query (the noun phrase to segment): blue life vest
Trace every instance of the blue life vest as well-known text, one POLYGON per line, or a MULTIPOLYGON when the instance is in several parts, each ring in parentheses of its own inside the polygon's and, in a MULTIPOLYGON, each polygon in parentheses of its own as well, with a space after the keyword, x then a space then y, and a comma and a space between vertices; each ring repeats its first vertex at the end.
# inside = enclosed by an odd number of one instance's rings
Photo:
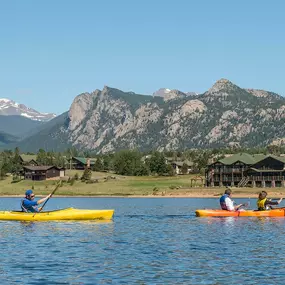
POLYGON ((228 210, 227 207, 226 202, 226 198, 229 198, 229 195, 225 194, 220 198, 220 205, 223 210, 228 210))
POLYGON ((33 202, 26 198, 25 198, 21 200, 21 208, 23 212, 39 212, 36 202, 33 202), (35 205, 30 205, 30 204, 34 204, 35 205))
POLYGON ((28 212, 28 211, 24 206, 24 199, 22 199, 20 204, 22 212, 23 211, 24 212, 28 212))

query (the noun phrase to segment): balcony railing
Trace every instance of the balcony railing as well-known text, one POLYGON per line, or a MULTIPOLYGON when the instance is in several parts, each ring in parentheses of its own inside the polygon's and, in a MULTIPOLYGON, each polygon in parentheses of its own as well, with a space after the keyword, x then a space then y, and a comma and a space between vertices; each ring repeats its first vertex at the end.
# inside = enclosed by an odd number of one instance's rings
POLYGON ((222 180, 220 178, 216 177, 214 178, 214 182, 218 182, 222 181, 226 182, 233 182, 231 181, 236 182, 238 182, 243 178, 239 177, 232 177, 234 178, 230 177, 222 177, 222 180))
MULTIPOLYGON (((249 176, 249 181, 283 181, 285 180, 285 176, 249 176)), ((226 182, 240 182, 242 178, 243 177, 227 177, 223 176, 221 180, 220 177, 214 177, 213 180, 215 182, 219 182, 221 181, 226 182)), ((211 177, 210 179, 207 180, 211 180, 211 177)))
POLYGON ((214 169, 214 172, 215 174, 220 173, 241 173, 245 171, 246 170, 248 169, 242 168, 222 168, 220 169, 214 169))
POLYGON ((285 176, 250 176, 249 179, 249 181, 274 181, 272 180, 277 181, 281 181, 285 180, 285 176))

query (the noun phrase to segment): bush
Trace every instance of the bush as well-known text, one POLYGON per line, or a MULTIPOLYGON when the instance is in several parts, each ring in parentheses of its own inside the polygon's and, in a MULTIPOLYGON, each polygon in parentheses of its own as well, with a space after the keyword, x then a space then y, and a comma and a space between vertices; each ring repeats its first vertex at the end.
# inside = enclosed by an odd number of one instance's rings
POLYGON ((83 173, 82 177, 81 178, 82 181, 86 181, 91 180, 92 175, 92 171, 91 170, 86 168, 83 173))
POLYGON ((157 194, 159 190, 156 186, 154 189, 153 187, 153 195, 157 195, 157 194))
POLYGON ((75 178, 74 177, 72 178, 68 181, 71 186, 73 186, 75 182, 75 178))
POLYGON ((172 167, 169 163, 166 168, 167 168, 167 174, 170 176, 174 176, 175 175, 175 171, 173 167, 172 167))
POLYGON ((73 176, 74 180, 79 180, 79 176, 78 173, 75 173, 74 178, 73 176))
POLYGON ((21 181, 21 178, 20 177, 15 175, 15 177, 14 175, 11 183, 17 183, 21 181))

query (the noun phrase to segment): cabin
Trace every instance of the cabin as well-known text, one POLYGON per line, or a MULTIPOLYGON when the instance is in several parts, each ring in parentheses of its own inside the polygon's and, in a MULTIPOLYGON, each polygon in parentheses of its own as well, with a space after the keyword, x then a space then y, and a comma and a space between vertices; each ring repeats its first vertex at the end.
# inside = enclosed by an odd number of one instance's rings
POLYGON ((208 165, 205 172, 206 186, 212 186, 210 187, 218 186, 255 187, 285 187, 285 158, 271 155, 258 154, 252 155, 245 153, 241 153, 221 159, 213 163, 208 165))
POLYGON ((72 157, 72 158, 68 160, 68 168, 70 169, 83 170, 87 168, 93 168, 91 167, 95 165, 96 159, 80 157, 72 157))
POLYGON ((44 180, 57 178, 60 179, 60 178, 65 176, 65 169, 54 166, 25 166, 23 167, 24 175, 24 179, 26 180, 30 180, 39 181, 44 180))
POLYGON ((172 166, 176 174, 188 174, 192 172, 193 164, 194 163, 188 160, 184 160, 186 161, 173 161, 170 163, 172 166), (187 169, 186 173, 183 173, 183 165, 187 165, 187 169))
POLYGON ((21 154, 20 157, 22 166, 23 165, 35 166, 39 164, 38 163, 36 159, 37 159, 37 155, 31 155, 25 154, 21 154))

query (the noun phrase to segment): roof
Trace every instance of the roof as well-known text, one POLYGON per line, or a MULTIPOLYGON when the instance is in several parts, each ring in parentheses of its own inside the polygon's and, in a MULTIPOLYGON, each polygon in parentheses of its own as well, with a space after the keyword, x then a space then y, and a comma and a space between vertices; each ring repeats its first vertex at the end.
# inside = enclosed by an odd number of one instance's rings
POLYGON ((21 154, 20 156, 23 162, 28 162, 32 160, 36 161, 37 157, 37 155, 31 155, 25 154, 21 154))
POLYGON ((219 162, 224 163, 222 164, 230 165, 238 161, 239 161, 245 164, 250 165, 255 164, 256 162, 261 160, 265 158, 266 156, 262 154, 257 154, 253 155, 246 153, 237 153, 239 154, 235 154, 229 157, 225 157, 225 158, 219 160, 219 162))
POLYGON ((96 160, 97 159, 92 158, 94 159, 90 158, 78 157, 74 157, 72 158, 80 162, 85 165, 87 165, 87 160, 90 159, 90 165, 91 165, 95 164, 96 160))
POLYGON ((188 166, 193 166, 193 162, 188 160, 184 161, 173 161, 172 164, 175 164, 182 167, 184 163, 185 164, 188 166))
POLYGON ((22 168, 29 170, 35 171, 37 170, 41 170, 45 171, 51 169, 51 168, 55 168, 59 170, 63 169, 65 168, 61 168, 56 166, 25 166, 22 168))
POLYGON ((224 158, 217 161, 219 162, 226 165, 230 165, 235 163, 239 161, 245 164, 249 165, 253 165, 265 159, 270 157, 279 161, 283 163, 285 163, 285 157, 281 157, 272 155, 256 154, 250 155, 252 154, 244 153, 237 153, 239 154, 235 154, 229 157, 224 158))

